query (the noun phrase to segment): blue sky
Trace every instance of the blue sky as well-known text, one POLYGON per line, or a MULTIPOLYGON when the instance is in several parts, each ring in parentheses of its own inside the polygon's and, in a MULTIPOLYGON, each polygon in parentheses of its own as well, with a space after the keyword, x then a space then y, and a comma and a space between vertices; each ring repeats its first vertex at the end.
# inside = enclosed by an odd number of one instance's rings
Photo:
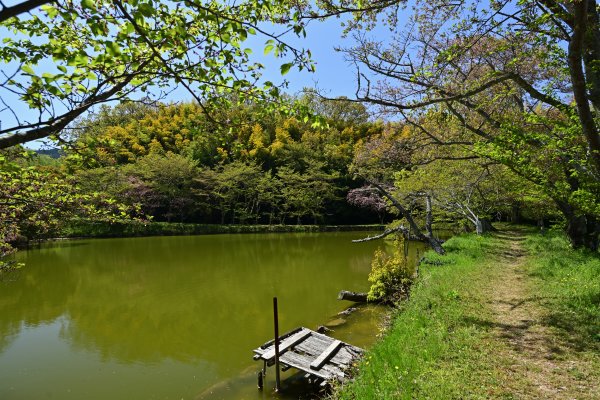
MULTIPOLYGON (((353 42, 349 39, 344 39, 341 19, 332 18, 325 21, 312 21, 307 25, 306 38, 299 38, 291 34, 284 40, 299 48, 310 49, 316 64, 316 72, 312 73, 305 70, 299 71, 294 67, 283 77, 280 72, 280 66, 286 59, 277 59, 273 55, 263 56, 265 37, 250 37, 245 47, 251 47, 257 61, 262 63, 266 66, 262 77, 275 83, 281 83, 285 78, 289 83, 287 93, 294 94, 299 93, 304 87, 317 88, 324 94, 330 97, 344 96, 354 97, 356 85, 356 68, 344 59, 344 54, 333 50, 336 46, 349 47, 353 42)), ((9 99, 12 107, 22 120, 28 120, 27 116, 33 112, 15 98, 9 99)), ((192 101, 192 96, 181 87, 170 94, 166 101, 192 101)), ((12 116, 4 113, 0 116, 4 121, 3 125, 8 126, 14 123, 12 116)), ((276 32, 282 28, 275 26, 271 27, 265 26, 265 30, 276 32)), ((42 144, 30 142, 27 146, 33 148, 38 148, 42 144)), ((39 67, 44 68, 42 63, 39 67)))
MULTIPOLYGON (((293 67, 284 77, 280 72, 280 66, 285 62, 285 58, 276 58, 271 54, 267 56, 263 56, 265 37, 249 37, 244 47, 250 47, 253 51, 253 58, 265 65, 262 77, 275 83, 281 83, 285 78, 289 83, 286 93, 295 94, 307 87, 312 88, 319 88, 325 94, 332 97, 342 96, 353 97, 355 92, 356 82, 356 72, 355 67, 344 60, 344 54, 334 51, 335 47, 351 45, 351 40, 342 38, 343 29, 340 24, 342 20, 333 18, 325 21, 312 21, 307 25, 307 38, 298 38, 291 34, 286 38, 286 42, 293 44, 297 48, 311 49, 313 59, 316 63, 316 72, 312 73, 306 70, 300 71, 293 67)), ((178 101, 192 101, 191 95, 181 88, 170 95, 169 100, 178 101)), ((265 30, 276 32, 278 28, 265 27, 265 30)))
MULTIPOLYGON (((289 92, 293 93, 301 90, 305 87, 317 87, 324 90, 331 96, 353 96, 356 84, 355 79, 355 68, 344 60, 344 54, 335 51, 334 47, 342 45, 350 46, 351 41, 342 39, 342 29, 339 19, 330 19, 326 21, 312 21, 307 27, 307 38, 289 40, 301 47, 311 50, 317 68, 315 73, 293 69, 284 77, 289 81, 289 92)), ((280 81, 282 77, 279 71, 280 60, 276 60, 271 56, 262 61, 267 66, 265 77, 274 81, 280 81)))

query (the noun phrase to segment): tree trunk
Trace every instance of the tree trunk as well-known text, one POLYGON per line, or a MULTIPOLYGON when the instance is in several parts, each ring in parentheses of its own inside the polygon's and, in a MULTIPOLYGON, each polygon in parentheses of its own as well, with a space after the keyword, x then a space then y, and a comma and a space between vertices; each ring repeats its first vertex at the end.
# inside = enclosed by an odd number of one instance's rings
POLYGON ((432 225, 433 221, 432 208, 432 200, 430 195, 426 195, 426 220, 425 225, 427 234, 431 237, 433 237, 432 225))
POLYGON ((545 228, 545 222, 543 217, 541 217, 540 219, 539 217, 537 224, 539 228, 541 233, 545 233, 546 229, 545 228))
POLYGON ((594 108, 596 113, 600 113, 600 70, 597 66, 600 61, 600 16, 597 10, 597 1, 593 0, 588 0, 587 5, 587 31, 584 40, 585 50, 583 56, 589 98, 594 108))
POLYGON ((511 208, 511 222, 514 223, 520 223, 521 221, 521 217, 520 208, 518 204, 513 204, 511 208))
POLYGON ((492 224, 492 223, 489 219, 485 218, 483 218, 479 220, 479 224, 481 225, 481 233, 484 233, 493 232, 497 230, 492 224))
POLYGON ((445 252, 439 240, 433 236, 428 235, 423 233, 414 220, 411 213, 390 193, 381 185, 376 182, 365 179, 365 181, 374 186, 383 196, 387 198, 407 221, 411 229, 411 232, 417 237, 426 241, 436 253, 443 255, 445 252))
POLYGON ((479 235, 483 234, 483 225, 482 221, 478 218, 474 222, 476 230, 476 234, 479 235))
POLYGON ((586 248, 596 252, 599 247, 599 242, 600 226, 595 217, 583 215, 573 215, 568 218, 567 230, 567 234, 574 248, 586 248))
POLYGON ((343 290, 339 292, 338 296, 338 300, 345 300, 362 303, 366 303, 367 301, 367 293, 352 292, 350 291, 343 290))
POLYGON ((428 242, 429 244, 436 253, 441 255, 445 254, 445 250, 444 250, 440 241, 435 238, 430 238, 430 240, 428 242))
POLYGON ((568 47, 568 63, 572 86, 573 94, 580 122, 596 171, 600 171, 600 137, 590 105, 590 100, 598 100, 593 98, 594 94, 598 94, 598 89, 595 85, 596 71, 597 67, 590 65, 596 62, 594 55, 596 48, 594 41, 598 36, 593 30, 597 28, 597 11, 588 9, 590 1, 595 7, 595 0, 572 2, 573 14, 573 32, 568 47), (586 77, 582 63, 585 56, 586 70, 593 73, 588 77, 590 81, 586 81, 586 77), (588 93, 588 83, 593 92, 588 93), (591 21, 592 26, 588 26, 591 21), (591 94, 592 99, 588 98, 591 94))

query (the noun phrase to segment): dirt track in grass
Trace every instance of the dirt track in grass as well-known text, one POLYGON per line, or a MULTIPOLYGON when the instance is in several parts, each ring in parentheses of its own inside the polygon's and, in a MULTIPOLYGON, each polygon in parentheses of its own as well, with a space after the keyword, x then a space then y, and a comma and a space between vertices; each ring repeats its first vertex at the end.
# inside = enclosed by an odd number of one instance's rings
POLYGON ((526 237, 518 230, 500 231, 494 235, 502 242, 495 252, 499 265, 489 282, 485 285, 489 306, 492 311, 490 339, 490 344, 494 349, 495 364, 500 373, 501 388, 498 388, 497 397, 507 399, 600 399, 600 383, 588 373, 593 367, 563 340, 559 332, 545 323, 544 298, 535 293, 535 281, 527 269, 528 255, 522 244, 526 237))

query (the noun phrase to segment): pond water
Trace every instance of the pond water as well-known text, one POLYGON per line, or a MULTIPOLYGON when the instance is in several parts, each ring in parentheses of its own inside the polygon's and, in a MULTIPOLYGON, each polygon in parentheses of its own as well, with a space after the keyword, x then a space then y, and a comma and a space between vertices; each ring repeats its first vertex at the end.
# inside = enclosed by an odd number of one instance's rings
MULTIPOLYGON (((371 257, 375 249, 384 242, 351 243, 351 239, 365 236, 364 232, 338 233, 228 235, 87 240, 59 242, 16 254, 16 259, 26 263, 26 267, 0 277, 0 399, 237 399, 296 398, 306 389, 289 378, 285 384, 290 388, 280 395, 272 393, 274 371, 269 368, 265 390, 261 392, 256 389, 256 374, 262 365, 252 360, 252 349, 270 339, 273 333, 272 298, 278 296, 281 334, 298 326, 312 328, 340 318, 337 314, 353 304, 336 300, 339 290, 367 291, 371 257)), ((367 306, 340 320, 331 335, 360 347, 369 347, 376 339, 381 318, 385 311, 382 307, 367 306)), ((413 259, 422 251, 421 247, 409 250, 413 259)))

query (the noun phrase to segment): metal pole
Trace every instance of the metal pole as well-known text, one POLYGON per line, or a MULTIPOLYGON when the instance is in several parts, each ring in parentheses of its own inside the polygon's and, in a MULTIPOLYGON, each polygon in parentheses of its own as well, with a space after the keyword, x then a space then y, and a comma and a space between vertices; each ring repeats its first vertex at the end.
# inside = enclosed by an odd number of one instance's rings
POLYGON ((274 343, 275 349, 275 363, 276 385, 275 389, 278 393, 280 390, 280 379, 279 356, 279 337, 278 314, 278 310, 277 297, 274 297, 273 300, 274 322, 274 331, 275 339, 274 343))

